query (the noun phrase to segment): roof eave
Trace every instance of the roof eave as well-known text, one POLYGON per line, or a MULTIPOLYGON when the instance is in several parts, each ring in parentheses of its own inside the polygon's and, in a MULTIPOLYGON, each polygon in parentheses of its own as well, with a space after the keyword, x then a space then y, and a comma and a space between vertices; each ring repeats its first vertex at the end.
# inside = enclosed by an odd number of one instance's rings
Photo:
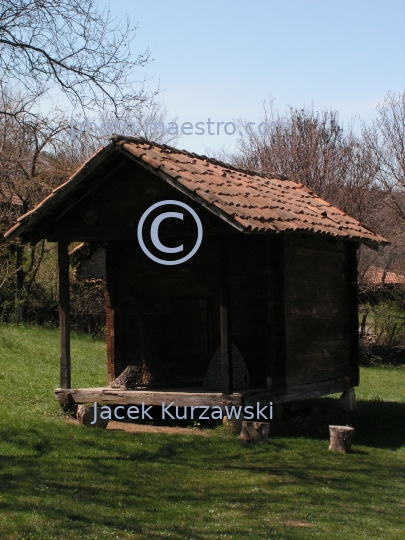
POLYGON ((56 188, 32 210, 19 217, 16 224, 3 234, 3 241, 14 239, 17 237, 25 237, 24 241, 30 241, 30 231, 39 226, 41 222, 47 218, 64 197, 72 191, 91 174, 100 164, 103 161, 115 151, 115 142, 111 142, 110 144, 98 150, 84 162, 78 170, 65 182, 56 188))
MULTIPOLYGON (((65 183, 61 185, 32 210, 20 217, 15 225, 5 232, 4 241, 19 237, 25 242, 30 241, 34 242, 42 238, 47 226, 47 222, 65 199, 71 193, 83 182, 116 151, 125 156, 159 177, 178 191, 209 211, 233 228, 244 233, 261 232, 267 234, 278 234, 282 232, 287 232, 284 227, 279 230, 256 231, 251 229, 251 224, 224 210, 218 204, 214 204, 208 194, 198 194, 199 188, 193 190, 179 181, 180 175, 171 175, 160 167, 155 167, 143 159, 131 151, 128 143, 135 142, 130 138, 114 137, 111 143, 95 152, 65 183)), ((365 227, 361 226, 365 231, 369 231, 374 238, 370 238, 369 235, 362 236, 359 230, 352 235, 344 234, 340 236, 336 234, 330 234, 329 236, 363 244, 370 248, 378 251, 380 245, 388 245, 388 241, 365 227)), ((163 146, 142 139, 142 144, 146 143, 163 148, 163 146)), ((309 233, 309 231, 297 228, 294 233, 309 233)), ((323 232, 314 232, 315 236, 322 236, 323 232)), ((187 153, 173 148, 177 153, 187 153)), ((203 156, 197 156, 201 158, 208 159, 203 156)))

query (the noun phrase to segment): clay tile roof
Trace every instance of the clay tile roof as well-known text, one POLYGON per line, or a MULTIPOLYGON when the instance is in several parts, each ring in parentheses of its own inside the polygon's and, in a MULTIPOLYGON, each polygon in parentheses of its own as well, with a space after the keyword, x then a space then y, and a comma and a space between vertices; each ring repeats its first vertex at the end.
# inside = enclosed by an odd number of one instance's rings
POLYGON ((306 187, 275 173, 262 174, 252 171, 241 169, 219 161, 163 145, 155 144, 145 140, 118 136, 113 138, 122 151, 151 170, 159 171, 159 176, 164 176, 173 184, 180 186, 193 193, 209 206, 214 206, 229 218, 233 223, 244 231, 267 232, 296 231, 316 233, 360 241, 365 243, 378 244, 388 243, 385 239, 363 226, 359 222, 320 198, 306 187))
POLYGON ((361 242, 374 246, 388 243, 385 239, 363 226, 355 219, 320 198, 308 188, 276 173, 260 173, 235 167, 217 160, 139 138, 119 136, 112 136, 112 143, 97 152, 64 184, 58 187, 52 194, 33 210, 21 217, 16 225, 4 235, 14 237, 34 230, 43 215, 47 215, 62 202, 65 195, 70 194, 90 176, 100 162, 118 150, 145 168, 156 174, 165 181, 224 219, 231 225, 243 232, 306 232, 343 238, 361 242))

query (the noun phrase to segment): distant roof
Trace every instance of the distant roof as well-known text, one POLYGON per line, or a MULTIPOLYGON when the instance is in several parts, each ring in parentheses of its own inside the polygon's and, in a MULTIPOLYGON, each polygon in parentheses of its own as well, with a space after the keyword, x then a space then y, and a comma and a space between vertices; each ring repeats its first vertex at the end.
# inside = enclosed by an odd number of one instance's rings
POLYGON ((0 204, 3 203, 10 203, 15 206, 21 206, 24 204, 23 203, 20 197, 7 186, 4 182, 0 182, 0 204))
POLYGON ((36 228, 43 218, 48 216, 62 204, 65 196, 73 197, 76 189, 83 193, 84 185, 91 175, 112 153, 121 152, 203 206, 212 211, 240 231, 277 233, 282 232, 306 232, 358 241, 374 246, 389 242, 361 224, 355 219, 320 198, 308 188, 279 174, 273 173, 264 174, 235 167, 217 160, 139 138, 114 136, 110 144, 97 152, 64 184, 56 189, 33 210, 19 218, 17 224, 4 235, 10 238, 23 234, 27 235, 36 228))
POLYGON ((372 285, 376 285, 395 284, 405 284, 405 276, 397 274, 393 272, 389 272, 379 268, 372 266, 368 268, 363 277, 363 281, 372 285))

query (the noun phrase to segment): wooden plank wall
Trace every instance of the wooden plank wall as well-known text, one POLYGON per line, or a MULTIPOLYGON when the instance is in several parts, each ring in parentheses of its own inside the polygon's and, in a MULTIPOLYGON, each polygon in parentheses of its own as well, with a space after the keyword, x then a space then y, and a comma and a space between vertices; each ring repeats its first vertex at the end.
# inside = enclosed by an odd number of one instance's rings
POLYGON ((224 235, 220 239, 220 322, 221 344, 221 364, 222 394, 229 395, 233 393, 233 373, 232 348, 231 302, 230 291, 230 278, 231 274, 230 269, 230 239, 224 235))
POLYGON ((230 262, 231 284, 230 288, 232 340, 240 351, 248 368, 251 387, 266 387, 267 342, 266 325, 268 317, 267 306, 267 254, 266 250, 267 238, 263 235, 251 235, 239 234, 230 238, 230 262))
MULTIPOLYGON (((354 331, 353 322, 350 322, 348 294, 348 263, 353 264, 353 257, 349 262, 347 257, 346 242, 339 240, 318 238, 305 235, 292 235, 285 238, 285 306, 286 326, 287 382, 288 386, 339 378, 350 375, 350 351, 351 335, 354 331)), ((356 363, 358 359, 353 356, 352 362, 356 363)))
POLYGON ((281 394, 285 393, 287 386, 286 339, 285 287, 285 239, 284 235, 278 235, 267 238, 266 246, 267 256, 266 266, 267 286, 266 355, 267 363, 266 361, 267 386, 272 389, 281 394))

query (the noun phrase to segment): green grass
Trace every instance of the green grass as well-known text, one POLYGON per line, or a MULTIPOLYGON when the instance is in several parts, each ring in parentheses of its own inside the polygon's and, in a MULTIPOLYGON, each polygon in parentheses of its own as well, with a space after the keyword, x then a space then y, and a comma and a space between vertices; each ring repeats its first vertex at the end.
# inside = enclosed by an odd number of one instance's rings
MULTIPOLYGON (((130 539, 168 538, 185 539, 251 538, 256 539, 403 539, 405 527, 405 369, 363 368, 357 412, 340 414, 333 398, 317 399, 315 412, 305 424, 288 422, 266 446, 247 448, 221 430, 214 430, 208 438, 194 435, 139 434, 82 428, 66 423, 59 415, 52 391, 58 384, 58 336, 56 331, 3 325, 0 329, 0 538, 5 540, 130 539), (356 430, 353 452, 345 455, 328 452, 328 425, 337 422, 353 425, 356 430)), ((105 383, 105 347, 103 342, 74 334, 72 341, 73 385, 94 386, 105 383)))
POLYGON ((363 400, 372 400, 405 402, 405 364, 400 367, 396 368, 383 367, 365 368, 361 369, 361 384, 357 392, 358 399, 363 400))

